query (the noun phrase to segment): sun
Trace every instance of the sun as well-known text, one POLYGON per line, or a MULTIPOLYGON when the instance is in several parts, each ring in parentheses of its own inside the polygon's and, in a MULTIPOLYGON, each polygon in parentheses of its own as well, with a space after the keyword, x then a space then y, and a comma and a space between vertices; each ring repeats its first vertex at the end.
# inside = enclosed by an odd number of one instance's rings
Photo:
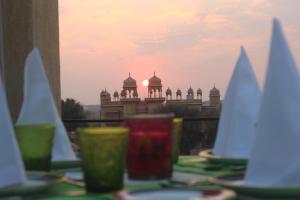
POLYGON ((149 81, 147 80, 143 80, 142 85, 143 83, 143 86, 147 87, 149 83, 149 81))

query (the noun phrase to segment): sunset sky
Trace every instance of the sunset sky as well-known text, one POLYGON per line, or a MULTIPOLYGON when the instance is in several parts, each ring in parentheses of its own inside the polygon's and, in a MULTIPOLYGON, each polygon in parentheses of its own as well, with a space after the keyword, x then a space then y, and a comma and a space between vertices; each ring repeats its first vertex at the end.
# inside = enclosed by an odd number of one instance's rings
POLYGON ((282 24, 296 62, 300 63, 300 1, 290 0, 154 0, 59 0, 61 73, 62 93, 62 98, 73 98, 84 104, 98 104, 100 91, 106 88, 111 94, 116 90, 120 92, 123 81, 131 71, 132 77, 137 80, 139 96, 145 97, 147 89, 142 85, 142 81, 151 77, 155 71, 157 76, 162 79, 164 93, 168 86, 174 93, 179 87, 183 92, 184 97, 189 86, 202 89, 204 100, 208 99, 209 90, 215 85, 220 89, 223 97, 234 66, 239 54, 240 46, 244 45, 252 62, 257 77, 261 86, 263 85, 267 62, 271 32, 272 18, 277 16, 282 24))

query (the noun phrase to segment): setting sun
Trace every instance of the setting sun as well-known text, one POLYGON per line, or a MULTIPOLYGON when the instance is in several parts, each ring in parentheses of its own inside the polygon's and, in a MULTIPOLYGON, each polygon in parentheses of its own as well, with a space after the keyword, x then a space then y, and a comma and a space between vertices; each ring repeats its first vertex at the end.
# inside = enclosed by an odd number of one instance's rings
POLYGON ((142 85, 143 83, 143 86, 147 87, 149 83, 149 81, 147 80, 143 80, 142 85))

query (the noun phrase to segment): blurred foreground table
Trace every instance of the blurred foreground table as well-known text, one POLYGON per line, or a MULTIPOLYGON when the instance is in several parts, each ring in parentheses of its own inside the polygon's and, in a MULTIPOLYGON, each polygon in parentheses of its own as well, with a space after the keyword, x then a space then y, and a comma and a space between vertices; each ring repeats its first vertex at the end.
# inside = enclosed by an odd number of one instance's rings
MULTIPOLYGON (((212 166, 204 159, 197 156, 180 156, 178 163, 174 165, 173 170, 174 168, 173 178, 168 180, 148 181, 132 181, 125 178, 124 190, 132 191, 148 189, 170 188, 174 188, 187 187, 201 189, 218 189, 219 186, 212 184, 207 181, 207 177, 211 176, 216 177, 225 175, 229 175, 237 173, 237 171, 228 167, 217 166, 219 167, 212 166)), ((104 194, 100 194, 86 193, 84 186, 83 181, 80 180, 81 172, 81 168, 72 168, 76 163, 68 163, 63 165, 57 164, 53 166, 53 171, 51 172, 65 174, 65 176, 60 183, 53 185, 50 189, 45 192, 38 195, 32 196, 35 199, 49 199, 53 200, 66 199, 105 199, 109 200, 114 199, 114 195, 112 193, 104 194), (66 178, 71 177, 75 174, 75 178, 66 178)))

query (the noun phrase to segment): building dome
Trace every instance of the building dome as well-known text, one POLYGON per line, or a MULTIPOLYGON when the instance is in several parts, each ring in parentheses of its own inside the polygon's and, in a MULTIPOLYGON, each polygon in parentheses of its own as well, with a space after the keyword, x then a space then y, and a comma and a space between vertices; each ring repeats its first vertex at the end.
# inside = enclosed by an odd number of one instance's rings
POLYGON ((118 92, 116 90, 113 95, 114 98, 118 98, 119 96, 118 92))
POLYGON ((220 92, 215 86, 214 84, 214 86, 210 91, 210 96, 220 96, 220 92))
POLYGON ((197 91, 197 97, 198 95, 202 96, 202 90, 199 88, 197 91))
POLYGON ((105 96, 106 95, 106 91, 102 90, 100 94, 100 96, 105 96))
POLYGON ((136 80, 131 77, 130 73, 129 72, 129 77, 123 81, 123 88, 134 88, 132 87, 136 88, 137 87, 136 82, 136 80))
POLYGON ((122 98, 123 96, 123 98, 126 97, 126 95, 127 95, 125 90, 122 90, 120 94, 122 98))
POLYGON ((100 94, 101 97, 105 97, 109 96, 109 94, 106 90, 102 90, 100 94))
POLYGON ((107 92, 105 88, 105 90, 102 90, 100 94, 101 103, 102 101, 103 103, 106 102, 110 102, 111 101, 111 97, 110 93, 107 92))
POLYGON ((139 97, 138 96, 137 90, 134 90, 133 93, 133 97, 135 98, 139 97))
POLYGON ((190 87, 188 90, 188 95, 192 95, 193 97, 194 93, 194 92, 192 88, 190 87))
POLYGON ((154 72, 153 78, 152 76, 148 81, 149 81, 148 87, 161 87, 162 86, 161 79, 156 76, 154 72))
POLYGON ((170 88, 169 87, 166 91, 166 96, 170 95, 171 97, 172 93, 172 92, 170 88))
POLYGON ((181 96, 182 94, 181 90, 179 88, 176 92, 176 96, 181 96))

